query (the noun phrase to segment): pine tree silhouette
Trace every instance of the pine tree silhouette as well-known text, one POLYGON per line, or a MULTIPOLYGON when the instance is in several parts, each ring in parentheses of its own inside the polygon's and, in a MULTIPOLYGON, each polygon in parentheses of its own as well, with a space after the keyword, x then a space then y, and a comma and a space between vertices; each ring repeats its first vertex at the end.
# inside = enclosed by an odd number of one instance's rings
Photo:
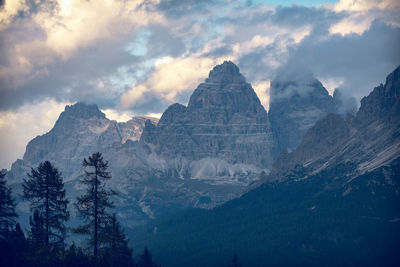
POLYGON ((62 246, 65 240, 66 228, 64 224, 69 218, 69 213, 67 209, 68 201, 65 196, 64 184, 60 172, 48 161, 39 164, 37 169, 32 168, 30 173, 28 173, 29 180, 24 180, 23 185, 24 199, 31 200, 31 210, 38 211, 43 218, 44 223, 45 245, 47 249, 57 246, 62 246))
POLYGON ((137 259, 137 267, 159 267, 159 265, 153 261, 152 256, 152 255, 146 246, 143 251, 142 254, 139 255, 137 259))
POLYGON ((228 267, 241 267, 243 266, 239 263, 238 258, 236 253, 234 254, 232 259, 228 265, 228 267))
POLYGON ((8 235, 12 228, 15 224, 15 219, 17 215, 15 211, 15 207, 16 205, 13 198, 11 196, 11 188, 7 187, 5 176, 7 171, 1 169, 0 174, 0 238, 7 238, 8 235))
POLYGON ((33 214, 33 218, 31 215, 29 219, 30 229, 30 230, 28 234, 28 239, 32 247, 34 247, 38 249, 45 247, 46 243, 46 236, 44 223, 44 219, 43 217, 38 210, 35 210, 33 214))
POLYGON ((134 262, 132 256, 132 251, 128 245, 128 241, 125 234, 122 229, 117 219, 115 214, 113 214, 107 223, 103 233, 100 236, 101 243, 103 243, 103 253, 102 257, 104 258, 103 262, 109 262, 108 266, 120 266, 118 267, 127 266, 133 266, 134 262))
POLYGON ((107 209, 113 207, 113 203, 109 199, 110 196, 115 195, 114 191, 106 189, 105 182, 111 178, 110 172, 107 171, 108 166, 108 162, 104 161, 101 153, 97 152, 88 157, 88 159, 84 158, 82 165, 85 169, 85 177, 81 181, 81 183, 87 186, 87 190, 85 194, 78 197, 75 205, 78 212, 78 216, 82 218, 88 223, 75 229, 75 233, 90 235, 89 244, 93 249, 93 256, 96 263, 98 258, 99 240, 99 234, 104 231, 107 221, 110 217, 107 209))

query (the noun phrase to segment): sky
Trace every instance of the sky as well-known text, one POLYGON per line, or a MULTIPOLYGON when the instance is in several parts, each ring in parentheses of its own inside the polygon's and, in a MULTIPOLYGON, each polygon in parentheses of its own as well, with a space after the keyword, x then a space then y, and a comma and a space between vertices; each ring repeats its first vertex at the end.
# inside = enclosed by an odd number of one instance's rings
POLYGON ((97 104, 110 119, 125 121, 135 115, 159 116, 170 104, 178 102, 186 105, 193 90, 205 79, 212 68, 226 60, 233 61, 255 90, 267 111, 269 104, 269 87, 276 74, 287 67, 310 70, 331 93, 338 88, 359 100, 384 81, 387 74, 400 64, 400 1, 396 0, 286 1, 168 0, 0 0, 0 168, 10 168, 12 162, 22 157, 28 142, 33 138, 50 130, 66 105, 81 101, 97 104))

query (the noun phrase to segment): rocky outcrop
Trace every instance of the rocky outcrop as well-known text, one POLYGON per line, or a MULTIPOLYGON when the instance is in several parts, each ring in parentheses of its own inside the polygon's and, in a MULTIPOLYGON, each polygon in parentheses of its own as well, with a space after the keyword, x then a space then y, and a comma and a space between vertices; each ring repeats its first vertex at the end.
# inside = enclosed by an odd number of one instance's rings
POLYGON ((122 138, 122 143, 124 143, 128 140, 135 141, 139 140, 141 136, 147 120, 148 122, 154 125, 157 125, 159 119, 155 118, 146 116, 135 116, 130 120, 126 122, 118 122, 117 126, 118 126, 119 131, 122 138))
POLYGON ((357 114, 356 120, 358 125, 367 125, 372 122, 378 120, 384 120, 391 123, 398 124, 400 117, 400 65, 389 75, 387 76, 385 85, 381 84, 377 87, 366 97, 362 98, 361 102, 361 106, 357 114))
POLYGON ((245 163, 265 167, 271 166, 273 141, 266 112, 251 86, 240 73, 238 67, 231 62, 226 61, 212 70, 204 83, 200 84, 191 96, 187 107, 179 104, 171 105, 164 113, 156 127, 150 125, 144 129, 141 141, 154 144, 158 153, 174 157, 183 157, 190 160, 196 160, 208 157, 221 158, 231 163, 245 163))

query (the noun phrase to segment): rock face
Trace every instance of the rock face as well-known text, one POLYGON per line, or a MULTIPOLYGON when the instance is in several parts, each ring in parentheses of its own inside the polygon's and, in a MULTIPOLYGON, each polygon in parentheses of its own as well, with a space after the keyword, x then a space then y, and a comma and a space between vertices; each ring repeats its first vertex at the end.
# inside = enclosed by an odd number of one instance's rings
POLYGON ((241 163, 254 164, 261 167, 270 167, 272 163, 272 154, 273 140, 266 112, 251 86, 240 73, 238 67, 231 62, 225 62, 213 69, 204 83, 200 84, 192 95, 187 107, 180 104, 173 104, 166 110, 160 120, 159 124, 155 127, 149 124, 144 130, 141 141, 154 144, 157 152, 171 157, 182 157, 192 160, 196 160, 207 157, 214 158, 221 158, 230 163, 241 163))
POLYGON ((124 143, 128 140, 135 141, 139 140, 141 136, 147 120, 149 120, 149 123, 156 125, 158 123, 158 119, 146 116, 135 116, 130 120, 126 122, 119 122, 118 125, 119 131, 121 135, 122 139, 122 143, 124 143))
POLYGON ((346 119, 341 116, 332 114, 317 122, 305 135, 301 143, 293 153, 284 154, 279 158, 275 164, 272 176, 279 177, 284 177, 288 171, 292 170, 296 166, 300 166, 313 171, 317 171, 324 168, 333 167, 341 163, 352 162, 356 167, 353 171, 353 175, 357 175, 371 171, 381 166, 389 164, 394 160, 400 156, 400 66, 387 77, 385 85, 381 85, 377 87, 366 97, 361 100, 361 105, 355 117, 349 115, 346 119))
MULTIPOLYGON (((117 123, 106 118, 104 113, 101 112, 96 105, 90 105, 78 102, 74 105, 66 106, 65 111, 61 113, 53 128, 49 132, 30 141, 28 144, 22 160, 17 160, 12 166, 12 170, 9 175, 10 182, 21 182, 31 167, 36 166, 41 162, 45 160, 49 160, 57 164, 55 166, 62 166, 62 170, 65 177, 71 176, 75 172, 81 169, 81 163, 83 158, 97 151, 104 151, 115 143, 124 143, 128 140, 137 140, 144 126, 144 122, 149 118, 139 117, 135 117, 131 120, 125 123, 117 123)), ((152 122, 157 122, 157 119, 150 118, 152 122)))
POLYGON ((306 73, 294 73, 290 72, 281 73, 271 82, 269 120, 271 122, 273 134, 276 140, 277 144, 275 153, 278 154, 283 150, 293 151, 300 143, 301 139, 308 129, 312 127, 317 121, 323 118, 329 113, 336 112, 335 105, 333 99, 323 85, 310 74, 306 73))

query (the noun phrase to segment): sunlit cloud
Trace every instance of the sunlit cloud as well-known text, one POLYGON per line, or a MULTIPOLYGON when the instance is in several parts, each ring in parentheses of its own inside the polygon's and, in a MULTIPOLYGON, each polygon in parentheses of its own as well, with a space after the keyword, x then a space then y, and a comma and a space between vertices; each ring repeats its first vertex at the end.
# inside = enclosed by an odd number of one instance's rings
POLYGON ((0 16, 2 23, 3 39, 9 50, 7 55, 10 63, 6 66, 0 66, 0 78, 7 88, 14 88, 29 83, 32 79, 47 75, 49 65, 60 61, 65 61, 77 55, 77 52, 84 48, 95 46, 100 42, 117 42, 122 40, 128 35, 151 23, 160 23, 164 20, 163 15, 155 10, 155 6, 159 1, 155 0, 119 1, 98 1, 58 0, 56 1, 43 1, 36 3, 37 8, 31 8, 23 1, 5 1, 5 6, 0 16), (25 16, 17 17, 21 11, 25 16), (19 35, 23 31, 25 35, 19 35), (14 31, 8 32, 12 28, 14 31), (14 25, 11 21, 15 21, 14 25), (15 30, 18 34, 14 34, 15 30))
POLYGON ((261 103, 268 112, 269 109, 269 102, 270 96, 269 92, 270 88, 270 81, 260 81, 262 82, 253 83, 252 86, 257 95, 260 100, 261 103))
POLYGON ((344 83, 345 82, 343 78, 339 77, 328 77, 326 78, 322 77, 318 77, 318 79, 328 91, 330 95, 333 95, 335 89, 341 87, 344 83))
POLYGON ((390 8, 399 7, 399 1, 395 0, 341 0, 336 4, 334 5, 334 9, 337 11, 364 11, 372 9, 381 9, 381 10, 390 8))
POLYGON ((365 16, 357 14, 354 14, 342 20, 336 24, 331 26, 332 27, 328 30, 332 34, 342 34, 340 35, 355 34, 353 33, 360 35, 370 28, 371 23, 374 17, 370 16, 365 16))
POLYGON ((4 2, 4 6, 1 7, 0 14, 0 30, 4 29, 8 25, 9 25, 14 17, 15 16, 21 11, 27 11, 28 7, 25 0, 15 0, 11 1, 6 1, 4 2))
POLYGON ((378 19, 388 24, 400 26, 400 2, 395 0, 342 0, 333 6, 333 10, 337 12, 345 12, 349 14, 340 21, 330 27, 329 32, 332 34, 341 34, 342 36, 350 34, 356 34, 360 35, 370 28, 372 21, 378 19))
POLYGON ((101 111, 105 114, 108 119, 117 121, 118 122, 125 122, 131 120, 134 116, 133 112, 125 111, 123 112, 118 110, 112 109, 101 109, 101 111))
POLYGON ((123 109, 127 109, 135 105, 139 101, 140 101, 146 92, 151 92, 155 93, 160 97, 170 102, 176 101, 176 96, 181 93, 189 90, 193 91, 197 86, 201 82, 208 76, 208 72, 217 64, 223 62, 223 59, 216 59, 192 55, 190 56, 184 56, 176 58, 168 57, 161 58, 155 61, 155 70, 143 84, 134 85, 131 89, 120 97, 120 105, 123 109))

